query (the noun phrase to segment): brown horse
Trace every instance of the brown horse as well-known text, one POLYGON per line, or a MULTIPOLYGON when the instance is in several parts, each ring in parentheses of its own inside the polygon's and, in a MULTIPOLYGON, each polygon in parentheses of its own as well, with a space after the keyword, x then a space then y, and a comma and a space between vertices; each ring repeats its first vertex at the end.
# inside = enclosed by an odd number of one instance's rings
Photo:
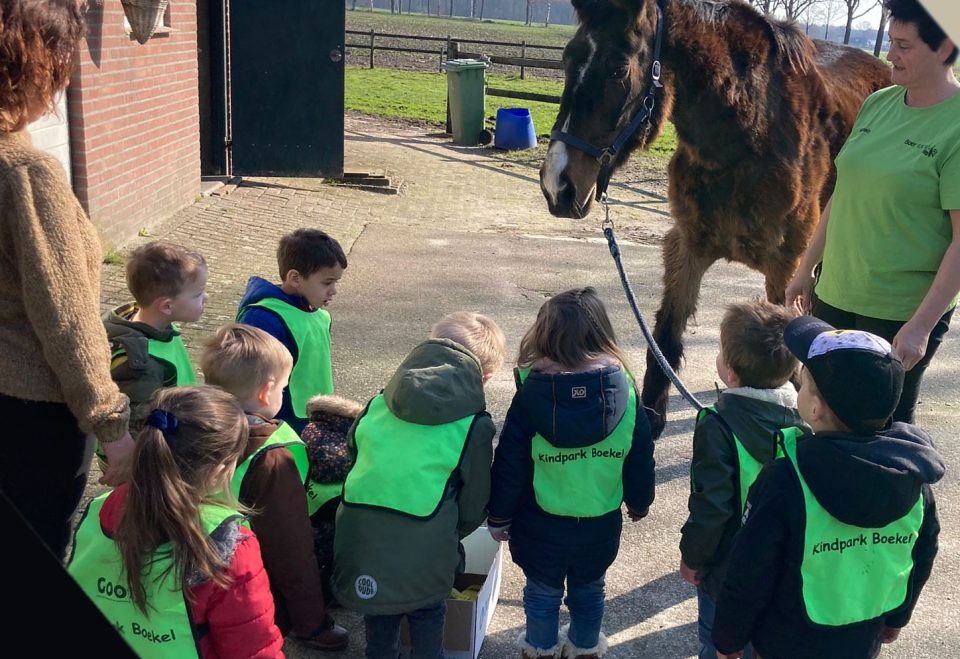
MULTIPOLYGON (((835 174, 832 163, 849 132, 861 103, 868 94, 890 84, 887 65, 857 49, 809 39, 794 26, 760 14, 742 1, 660 0, 663 18, 662 82, 647 130, 637 130, 615 157, 612 168, 620 167, 634 149, 647 147, 659 134, 666 119, 673 120, 679 144, 669 164, 669 201, 674 223, 663 241, 664 289, 653 335, 673 368, 678 368, 683 355, 682 339, 689 317, 695 313, 703 274, 718 258, 741 262, 764 274, 767 299, 782 303, 786 286, 832 192, 835 174)), ((581 24, 564 52, 565 84, 555 129, 602 148, 613 143, 619 133, 642 108, 643 99, 651 85, 654 36, 658 22, 656 0, 572 0, 581 24)), ((550 212, 559 217, 583 217, 591 210, 601 166, 595 157, 554 138, 539 174, 550 212)), ((663 430, 670 383, 648 350, 642 396, 656 436, 663 430)))

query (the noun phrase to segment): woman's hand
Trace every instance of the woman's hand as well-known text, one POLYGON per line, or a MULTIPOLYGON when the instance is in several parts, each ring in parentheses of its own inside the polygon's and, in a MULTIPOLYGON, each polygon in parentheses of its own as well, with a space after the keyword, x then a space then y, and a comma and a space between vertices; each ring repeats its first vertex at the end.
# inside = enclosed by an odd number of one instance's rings
POLYGON ((793 308, 800 314, 805 314, 809 313, 812 303, 812 294, 815 281, 812 271, 806 273, 801 266, 790 281, 785 291, 785 305, 789 308, 793 308))
POLYGON ((918 362, 922 360, 926 352, 930 331, 922 327, 912 319, 903 325, 892 341, 892 347, 901 360, 906 371, 911 370, 918 362))
POLYGON ((112 442, 101 444, 108 463, 107 470, 100 479, 98 483, 115 487, 129 480, 132 467, 132 460, 135 444, 129 431, 120 438, 112 442))
POLYGON ((716 654, 718 659, 739 659, 743 657, 743 650, 737 651, 732 653, 726 654, 723 653, 718 650, 716 654))

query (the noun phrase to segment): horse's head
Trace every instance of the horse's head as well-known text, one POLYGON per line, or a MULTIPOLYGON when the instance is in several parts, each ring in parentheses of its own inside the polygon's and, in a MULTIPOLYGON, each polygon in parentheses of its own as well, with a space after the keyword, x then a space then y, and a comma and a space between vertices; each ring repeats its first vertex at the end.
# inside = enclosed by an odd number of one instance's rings
MULTIPOLYGON (((601 150, 612 145, 621 131, 643 107, 644 99, 651 84, 654 43, 658 24, 656 0, 572 0, 581 25, 564 51, 565 85, 554 130, 568 134, 601 150)), ((593 203, 600 167, 596 157, 557 139, 551 139, 540 173, 541 187, 551 213, 559 217, 583 218, 588 214, 593 203)), ((658 134, 664 116, 663 99, 662 95, 656 99, 649 131, 642 127, 628 138, 611 163, 610 172, 620 167, 635 148, 647 146, 658 134)))

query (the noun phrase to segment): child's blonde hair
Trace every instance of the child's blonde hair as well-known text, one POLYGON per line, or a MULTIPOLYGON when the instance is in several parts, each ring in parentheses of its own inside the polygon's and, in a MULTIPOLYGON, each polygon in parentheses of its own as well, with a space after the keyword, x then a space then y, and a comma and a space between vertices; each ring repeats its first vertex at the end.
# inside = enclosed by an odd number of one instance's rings
POLYGON ((159 389, 152 399, 153 409, 138 437, 134 453, 131 482, 123 516, 115 534, 133 603, 141 612, 148 612, 143 578, 149 571, 157 549, 168 542, 172 545, 170 569, 184 590, 197 579, 211 581, 223 587, 230 585, 223 560, 201 523, 200 508, 202 503, 213 502, 239 509, 239 505, 230 495, 230 478, 234 467, 246 450, 248 439, 248 425, 245 414, 234 397, 219 388, 204 386, 159 389))
POLYGON ((278 340, 261 329, 246 324, 232 323, 221 327, 205 342, 200 364, 207 383, 218 386, 237 397, 241 404, 249 401, 263 385, 272 378, 277 379, 290 372, 293 366, 293 359, 287 348, 278 340))
POLYGON ((603 355, 611 355, 621 363, 625 371, 629 372, 625 355, 617 344, 616 336, 604 305, 593 286, 565 291, 554 296, 542 305, 534 323, 521 340, 517 361, 517 365, 522 368, 530 368, 539 359, 546 358, 569 369, 575 369, 603 355))
POLYGON ((795 372, 799 363, 784 343, 784 330, 791 320, 796 317, 796 313, 786 307, 757 298, 729 305, 721 322, 720 335, 722 358, 737 376, 742 386, 763 389, 777 388, 786 383, 795 372))
POLYGON ((177 244, 163 241, 152 241, 136 249, 127 259, 125 273, 128 288, 140 307, 148 306, 161 297, 174 297, 179 294, 189 285, 196 281, 201 271, 206 269, 206 262, 202 255, 177 244))
POLYGON ((482 373, 493 374, 502 367, 505 358, 506 346, 505 336, 500 328, 491 318, 479 313, 464 311, 458 311, 446 315, 431 328, 430 338, 444 338, 455 342, 467 348, 480 361, 482 373))

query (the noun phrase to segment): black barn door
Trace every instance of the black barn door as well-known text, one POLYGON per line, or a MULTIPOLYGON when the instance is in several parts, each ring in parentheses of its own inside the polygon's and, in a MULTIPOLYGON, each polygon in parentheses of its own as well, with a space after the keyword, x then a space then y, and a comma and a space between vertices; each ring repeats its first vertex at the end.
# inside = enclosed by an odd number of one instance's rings
POLYGON ((343 171, 344 101, 344 47, 345 3, 341 0, 229 0, 228 21, 226 118, 225 145, 233 175, 313 176, 340 177, 343 171))

